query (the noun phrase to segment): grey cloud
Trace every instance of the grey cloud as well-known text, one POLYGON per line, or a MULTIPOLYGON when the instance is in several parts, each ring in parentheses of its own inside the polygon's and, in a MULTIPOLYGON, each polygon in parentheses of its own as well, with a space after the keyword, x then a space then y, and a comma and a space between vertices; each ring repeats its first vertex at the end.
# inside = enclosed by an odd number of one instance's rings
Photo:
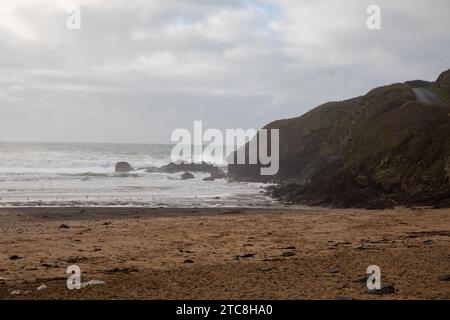
POLYGON ((378 85, 415 78, 434 79, 440 71, 449 67, 450 23, 446 15, 450 12, 450 4, 447 0, 377 1, 382 9, 383 29, 374 33, 365 28, 367 6, 372 3, 366 0, 336 1, 296 1, 292 0, 262 1, 133 1, 80 1, 82 12, 82 29, 78 31, 67 30, 64 2, 39 0, 19 5, 20 1, 7 0, 0 5, 0 84, 0 140, 47 140, 133 142, 169 142, 171 130, 180 127, 191 128, 194 120, 205 120, 205 125, 222 129, 259 127, 275 119, 300 115, 316 105, 330 100, 343 99, 362 94, 378 85))

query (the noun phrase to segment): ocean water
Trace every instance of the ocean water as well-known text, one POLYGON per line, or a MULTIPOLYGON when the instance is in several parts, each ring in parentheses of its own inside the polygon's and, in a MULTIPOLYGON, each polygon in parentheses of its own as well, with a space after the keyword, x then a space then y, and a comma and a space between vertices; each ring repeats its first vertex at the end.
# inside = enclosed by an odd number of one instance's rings
POLYGON ((274 201, 262 194, 262 183, 227 182, 223 179, 210 182, 201 181, 209 174, 194 173, 195 179, 181 180, 180 174, 148 173, 143 169, 128 173, 114 173, 114 165, 120 161, 126 161, 136 168, 165 165, 170 162, 171 145, 115 144, 58 143, 22 143, 0 142, 0 207, 27 206, 135 206, 158 207, 219 207, 248 206, 274 206, 274 201))

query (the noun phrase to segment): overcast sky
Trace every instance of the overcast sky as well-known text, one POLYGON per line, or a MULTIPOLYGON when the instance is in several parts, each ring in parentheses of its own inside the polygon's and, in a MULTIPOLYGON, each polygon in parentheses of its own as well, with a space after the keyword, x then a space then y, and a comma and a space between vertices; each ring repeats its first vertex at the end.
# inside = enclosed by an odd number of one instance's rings
POLYGON ((120 0, 40 0, 20 1, 0 0, 0 140, 164 143, 170 141, 171 132, 177 128, 193 128, 193 120, 203 120, 207 128, 258 128, 273 120, 300 115, 319 104, 332 100, 340 100, 363 94, 375 86, 419 78, 433 81, 442 70, 450 68, 450 0, 281 0, 277 1, 255 0, 168 0, 148 1, 120 0), (371 4, 379 5, 382 11, 382 29, 377 32, 366 29, 367 7, 371 4), (81 9, 81 30, 68 30, 66 7, 71 4, 79 4, 81 9))

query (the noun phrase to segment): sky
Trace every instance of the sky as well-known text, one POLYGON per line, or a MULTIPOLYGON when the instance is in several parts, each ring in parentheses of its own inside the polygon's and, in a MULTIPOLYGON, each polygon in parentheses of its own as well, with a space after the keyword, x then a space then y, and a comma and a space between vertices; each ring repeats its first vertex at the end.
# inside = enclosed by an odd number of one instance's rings
POLYGON ((414 79, 435 80, 440 72, 450 68, 450 1, 446 0, 273 0, 149 0, 60 0, 1 0, 0 5, 0 141, 120 142, 125 143, 168 143, 173 130, 180 128, 193 129, 194 120, 202 120, 206 129, 259 128, 276 119, 298 116, 323 103, 362 95, 377 86, 414 79), (374 4, 381 8, 381 30, 370 30, 366 27, 367 7, 374 4), (71 14, 66 11, 69 5, 79 5, 81 21, 80 29, 68 29, 66 23, 71 14))

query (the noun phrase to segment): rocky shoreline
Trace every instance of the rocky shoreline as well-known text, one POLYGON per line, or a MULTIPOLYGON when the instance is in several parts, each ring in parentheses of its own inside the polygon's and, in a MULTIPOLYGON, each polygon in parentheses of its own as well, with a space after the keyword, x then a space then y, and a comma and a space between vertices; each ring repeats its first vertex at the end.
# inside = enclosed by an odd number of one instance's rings
POLYGON ((122 173, 131 172, 137 170, 144 170, 148 173, 182 173, 181 178, 183 180, 191 179, 194 178, 193 172, 209 173, 211 175, 202 180, 205 181, 213 181, 216 179, 225 179, 226 175, 224 171, 219 167, 205 162, 199 163, 192 163, 183 161, 178 163, 170 162, 169 164, 159 167, 151 167, 139 168, 135 169, 127 162, 118 162, 115 166, 115 172, 122 173))
POLYGON ((450 200, 448 194, 425 194, 408 198, 403 195, 390 194, 380 191, 380 188, 369 186, 363 187, 356 185, 351 181, 337 181, 329 184, 326 188, 322 187, 315 188, 311 185, 303 185, 295 183, 271 185, 265 188, 265 194, 285 204, 300 204, 310 206, 315 206, 339 208, 361 208, 373 210, 384 209, 391 209, 397 206, 405 206, 410 208, 421 207, 428 207, 436 209, 443 208, 450 208, 450 200))

